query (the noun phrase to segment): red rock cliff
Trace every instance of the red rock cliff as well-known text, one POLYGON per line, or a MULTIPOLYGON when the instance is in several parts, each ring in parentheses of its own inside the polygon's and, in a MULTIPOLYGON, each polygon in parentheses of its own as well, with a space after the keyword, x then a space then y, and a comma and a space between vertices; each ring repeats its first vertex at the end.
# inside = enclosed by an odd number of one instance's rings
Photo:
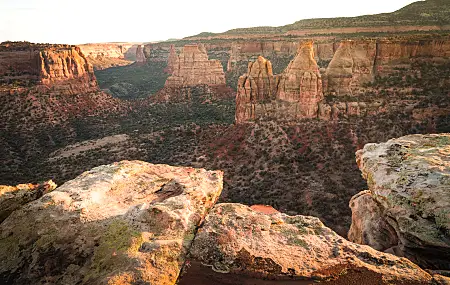
POLYGON ((206 85, 212 86, 225 85, 225 75, 220 61, 214 60, 209 60, 206 50, 203 45, 186 45, 178 57, 174 66, 172 76, 167 79, 165 86, 171 88, 187 87, 191 86, 206 85))
POLYGON ((239 78, 237 95, 236 100, 236 121, 241 122, 251 120, 255 120, 257 115, 255 110, 257 102, 264 103, 274 99, 276 88, 276 84, 272 69, 272 64, 264 58, 260 56, 256 62, 250 62, 248 66, 248 72, 239 78))
POLYGON ((346 95, 353 94, 354 90, 360 87, 365 83, 373 81, 374 77, 374 68, 377 45, 375 41, 343 41, 340 45, 328 67, 326 73, 327 91, 339 95, 346 95))
POLYGON ((314 58, 313 44, 311 41, 300 45, 297 55, 280 77, 277 92, 277 99, 293 103, 297 103, 299 112, 298 116, 307 118, 311 118, 317 116, 317 103, 323 99, 322 85, 322 81, 318 66, 314 58))

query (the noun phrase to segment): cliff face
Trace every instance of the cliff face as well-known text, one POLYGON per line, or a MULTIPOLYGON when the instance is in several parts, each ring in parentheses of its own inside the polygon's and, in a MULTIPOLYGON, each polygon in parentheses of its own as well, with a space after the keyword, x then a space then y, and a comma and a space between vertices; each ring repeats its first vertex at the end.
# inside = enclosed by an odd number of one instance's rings
POLYGON ((178 57, 173 67, 173 73, 167 80, 165 86, 171 88, 187 87, 191 86, 206 85, 214 86, 221 85, 225 85, 225 75, 221 63, 216 60, 209 60, 206 50, 203 45, 186 45, 178 57))
POLYGON ((140 44, 126 43, 111 43, 97 44, 85 44, 79 46, 81 50, 86 56, 93 65, 96 70, 100 70, 115 66, 121 66, 128 65, 137 60, 136 55, 137 49, 140 44))
POLYGON ((138 45, 137 49, 136 50, 136 62, 139 63, 144 63, 146 62, 146 58, 141 45, 138 45))
POLYGON ((24 43, 2 43, 0 47, 0 97, 4 111, 0 113, 1 125, 18 135, 23 132, 27 136, 31 136, 34 129, 45 126, 46 127, 58 125, 77 116, 98 114, 108 112, 115 112, 121 108, 119 102, 99 90, 92 66, 77 46, 57 45, 47 45, 24 43))
MULTIPOLYGON (((252 121, 262 117, 274 119, 289 120, 307 118, 317 118, 325 120, 335 120, 352 117, 362 117, 376 115, 382 112, 405 112, 414 120, 422 120, 433 113, 440 114, 447 112, 447 108, 440 110, 436 105, 420 110, 413 106, 420 105, 423 96, 407 96, 411 92, 418 94, 423 93, 423 87, 416 83, 422 80, 423 69, 426 64, 431 63, 441 66, 448 62, 448 56, 450 52, 450 40, 444 38, 440 40, 425 39, 420 41, 385 41, 367 40, 345 41, 341 42, 326 69, 319 67, 316 61, 313 48, 326 50, 330 53, 335 49, 335 45, 323 45, 319 46, 308 43, 300 44, 298 53, 282 74, 274 77, 276 92, 273 100, 259 100, 254 95, 252 100, 248 100, 249 86, 245 86, 247 75, 238 81, 238 90, 236 110, 236 123, 252 121), (385 96, 390 87, 402 88, 403 92, 396 92, 394 97, 385 96)), ((439 86, 447 86, 443 76, 435 79, 439 86)))
POLYGON ((369 245, 375 248, 408 258, 424 267, 445 270, 450 270, 449 258, 450 254, 450 194, 448 186, 450 167, 448 160, 448 156, 450 149, 450 135, 445 133, 440 135, 413 135, 391 140, 386 143, 366 145, 363 150, 357 151, 357 161, 364 178, 368 181, 369 191, 364 191, 353 198, 350 203, 353 213, 352 226, 349 233, 349 239, 355 242, 369 245))
POLYGON ((2 59, 0 65, 0 78, 1 82, 6 83, 25 81, 43 88, 47 88, 61 93, 67 95, 94 92, 99 90, 97 84, 92 65, 88 61, 79 48, 74 46, 58 45, 46 45, 22 43, 4 43, 0 45, 0 58, 2 59))
POLYGON ((171 45, 170 48, 169 56, 168 58, 166 72, 169 74, 173 74, 176 68, 177 68, 177 64, 179 59, 176 51, 174 45, 171 45))
POLYGON ((312 42, 301 44, 297 55, 280 77, 278 85, 277 95, 277 99, 288 102, 298 104, 299 117, 306 118, 311 118, 317 116, 317 103, 323 99, 322 85, 322 81, 318 66, 314 58, 313 46, 312 42))
POLYGON ((343 41, 340 45, 336 53, 330 63, 326 71, 326 88, 329 93, 340 95, 347 95, 351 94, 366 83, 372 82, 375 76, 374 71, 375 59, 377 51, 377 43, 374 41, 343 41))
POLYGON ((291 62, 282 74, 274 77, 271 63, 260 56, 257 61, 249 64, 248 73, 239 78, 238 85, 238 90, 236 102, 236 122, 239 123, 250 120, 254 120, 261 117, 277 117, 277 113, 281 116, 293 118, 310 118, 317 117, 318 113, 318 104, 323 98, 321 77, 318 66, 314 58, 313 47, 312 41, 300 45, 297 55, 291 62))
POLYGON ((236 121, 239 122, 250 120, 255 120, 257 115, 256 113, 255 106, 258 102, 269 102, 274 99, 276 88, 276 81, 273 74, 271 62, 260 56, 256 62, 250 62, 248 66, 248 72, 239 78, 238 85, 238 89, 236 99, 236 121))
POLYGON ((433 40, 429 39, 419 40, 395 40, 397 41, 381 40, 377 42, 376 64, 375 62, 376 72, 380 75, 387 75, 393 72, 395 68, 410 68, 411 59, 423 58, 432 61, 450 57, 450 38, 442 38, 444 39, 433 40))

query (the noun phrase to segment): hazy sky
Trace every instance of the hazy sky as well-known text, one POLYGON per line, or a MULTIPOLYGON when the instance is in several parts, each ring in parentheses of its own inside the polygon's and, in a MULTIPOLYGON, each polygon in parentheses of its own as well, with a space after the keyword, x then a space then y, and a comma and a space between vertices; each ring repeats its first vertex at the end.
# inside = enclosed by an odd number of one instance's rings
POLYGON ((345 16, 353 16, 394 11, 417 0, 379 0, 375 1, 349 0, 323 0, 317 1, 307 0, 231 0, 225 1, 203 0, 119 0, 0 0, 0 42, 5 40, 77 44, 92 42, 143 42, 185 37, 206 31, 213 32, 222 32, 234 28, 261 26, 279 26, 292 23, 300 19, 345 16))

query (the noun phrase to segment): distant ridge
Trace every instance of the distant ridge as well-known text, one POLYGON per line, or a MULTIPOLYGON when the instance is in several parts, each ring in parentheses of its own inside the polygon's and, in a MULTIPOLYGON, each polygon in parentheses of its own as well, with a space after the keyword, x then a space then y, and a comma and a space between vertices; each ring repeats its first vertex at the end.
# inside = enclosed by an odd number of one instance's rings
POLYGON ((370 27, 384 27, 413 26, 419 27, 424 26, 431 26, 445 30, 450 30, 450 0, 429 0, 415 2, 404 7, 392 13, 386 13, 353 17, 326 18, 310 19, 301 20, 291 24, 278 27, 260 26, 262 27, 242 28, 234 29, 221 33, 214 33, 204 32, 194 36, 188 37, 185 39, 201 37, 227 36, 253 34, 283 34, 294 31, 316 29, 339 28, 370 27))

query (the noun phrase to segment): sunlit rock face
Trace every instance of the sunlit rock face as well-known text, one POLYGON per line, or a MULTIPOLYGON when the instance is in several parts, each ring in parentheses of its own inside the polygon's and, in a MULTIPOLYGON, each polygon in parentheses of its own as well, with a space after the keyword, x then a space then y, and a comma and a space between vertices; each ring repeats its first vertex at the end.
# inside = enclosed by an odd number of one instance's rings
POLYGON ((146 58, 143 50, 142 45, 138 45, 137 49, 136 50, 136 62, 139 63, 144 63, 146 62, 146 58))
POLYGON ((236 101, 236 122, 240 123, 241 122, 251 120, 255 120, 259 114, 256 114, 256 104, 270 103, 270 101, 275 99, 276 84, 272 69, 272 64, 264 58, 260 56, 256 62, 249 62, 247 73, 240 77, 238 83, 236 101))
POLYGON ((373 81, 375 76, 374 71, 374 67, 377 50, 377 43, 374 41, 342 41, 326 71, 326 82, 328 92, 338 95, 351 95, 365 84, 373 81))
POLYGON ((7 219, 0 224, 0 255, 2 259, 0 266, 0 284, 107 284, 111 285, 128 284, 175 284, 183 264, 188 249, 199 225, 222 191, 222 172, 153 164, 136 161, 123 161, 118 163, 97 167, 64 184, 55 190, 13 212, 7 219))
POLYGON ((190 252, 191 260, 202 264, 203 269, 196 273, 207 272, 210 268, 217 272, 238 276, 247 275, 266 280, 298 280, 309 278, 316 280, 340 280, 341 284, 350 284, 343 281, 347 274, 351 276, 366 276, 364 284, 428 284, 431 280, 431 276, 416 265, 406 259, 379 252, 367 246, 362 246, 349 242, 322 224, 318 218, 303 216, 290 216, 274 211, 264 211, 239 204, 218 204, 211 211, 197 234, 190 252))
POLYGON ((352 224, 349 234, 349 240, 363 244, 367 244, 375 248, 409 258, 424 267, 431 268, 449 270, 450 244, 450 190, 449 186, 450 166, 448 159, 450 152, 450 134, 438 135, 410 135, 379 144, 369 144, 357 153, 357 161, 364 178, 368 181, 369 190, 361 193, 354 197, 350 203, 353 214, 352 224))
POLYGON ((176 63, 170 62, 170 69, 173 69, 172 74, 166 81, 165 87, 174 88, 191 86, 206 85, 212 86, 225 85, 225 75, 220 61, 216 60, 209 60, 206 50, 203 45, 186 45, 178 56, 176 63))
POLYGON ((240 77, 238 83, 238 92, 236 102, 236 122, 240 123, 257 119, 262 117, 273 118, 287 118, 296 119, 317 117, 319 108, 318 104, 323 98, 321 75, 317 64, 314 58, 313 45, 312 41, 300 44, 296 56, 281 75, 274 76, 272 70, 272 64, 264 58, 260 57, 254 63, 250 63, 246 74, 240 77))
POLYGON ((0 44, 0 79, 4 82, 10 82, 18 80, 27 80, 38 86, 43 90, 58 92, 64 94, 78 94, 99 91, 92 66, 78 47, 66 45, 53 45, 7 42, 0 44))
POLYGON ((297 55, 280 77, 280 81, 278 85, 277 96, 278 99, 289 102, 299 102, 300 104, 305 106, 306 113, 311 113, 306 110, 308 105, 317 105, 318 102, 323 99, 322 86, 322 81, 318 66, 314 58, 313 44, 311 41, 300 45, 297 55))

